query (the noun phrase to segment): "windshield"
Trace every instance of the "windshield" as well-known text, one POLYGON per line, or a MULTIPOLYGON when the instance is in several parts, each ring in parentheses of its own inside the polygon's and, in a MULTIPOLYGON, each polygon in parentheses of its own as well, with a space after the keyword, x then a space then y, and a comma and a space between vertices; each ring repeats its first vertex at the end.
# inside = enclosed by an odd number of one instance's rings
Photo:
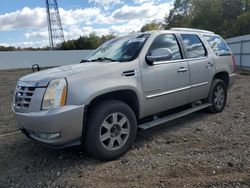
POLYGON ((149 37, 149 34, 138 34, 136 35, 132 35, 114 39, 110 40, 105 43, 91 54, 85 61, 120 61, 118 62, 130 61, 134 60, 139 54, 148 37, 149 37))

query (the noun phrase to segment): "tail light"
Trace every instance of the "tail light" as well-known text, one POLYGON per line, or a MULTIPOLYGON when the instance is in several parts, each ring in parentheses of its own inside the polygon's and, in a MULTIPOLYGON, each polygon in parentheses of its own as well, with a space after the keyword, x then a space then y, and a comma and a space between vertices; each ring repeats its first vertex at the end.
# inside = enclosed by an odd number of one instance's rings
POLYGON ((234 55, 232 55, 233 63, 233 73, 237 72, 236 71, 237 66, 236 65, 236 61, 234 55))

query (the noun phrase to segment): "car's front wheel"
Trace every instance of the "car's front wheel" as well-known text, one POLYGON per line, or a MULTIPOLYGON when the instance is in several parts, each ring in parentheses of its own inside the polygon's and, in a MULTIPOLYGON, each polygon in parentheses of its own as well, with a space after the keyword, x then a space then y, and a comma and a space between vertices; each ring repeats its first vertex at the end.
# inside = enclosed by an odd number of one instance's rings
POLYGON ((114 100, 107 100, 91 108, 88 117, 84 143, 86 151, 93 156, 98 158, 102 160, 112 160, 119 157, 129 150, 136 136, 137 128, 137 123, 135 115, 132 109, 126 104, 120 101, 114 100))

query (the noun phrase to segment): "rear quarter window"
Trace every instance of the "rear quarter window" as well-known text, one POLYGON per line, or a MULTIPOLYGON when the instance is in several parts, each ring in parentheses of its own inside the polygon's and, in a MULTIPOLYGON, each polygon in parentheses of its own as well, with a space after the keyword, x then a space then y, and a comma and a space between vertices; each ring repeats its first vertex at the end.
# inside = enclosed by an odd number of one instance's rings
POLYGON ((231 53, 226 43, 220 36, 204 35, 205 40, 209 43, 209 45, 217 56, 231 55, 231 53))

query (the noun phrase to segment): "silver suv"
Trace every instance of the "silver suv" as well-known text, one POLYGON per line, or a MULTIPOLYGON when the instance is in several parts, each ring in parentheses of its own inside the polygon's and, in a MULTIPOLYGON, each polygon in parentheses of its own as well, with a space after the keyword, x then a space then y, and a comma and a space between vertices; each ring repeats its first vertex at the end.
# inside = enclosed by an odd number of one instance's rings
POLYGON ((167 122, 202 109, 215 113, 221 112, 224 108, 227 100, 227 92, 234 82, 236 68, 234 58, 226 43, 220 36, 208 31, 182 28, 174 28, 167 31, 156 31, 133 34, 113 39, 105 43, 79 64, 59 67, 35 73, 22 77, 17 84, 12 107, 17 119, 18 127, 30 138, 50 146, 59 148, 82 144, 87 152, 93 156, 103 160, 111 160, 119 157, 129 150, 136 136, 138 128, 147 129, 167 122))

